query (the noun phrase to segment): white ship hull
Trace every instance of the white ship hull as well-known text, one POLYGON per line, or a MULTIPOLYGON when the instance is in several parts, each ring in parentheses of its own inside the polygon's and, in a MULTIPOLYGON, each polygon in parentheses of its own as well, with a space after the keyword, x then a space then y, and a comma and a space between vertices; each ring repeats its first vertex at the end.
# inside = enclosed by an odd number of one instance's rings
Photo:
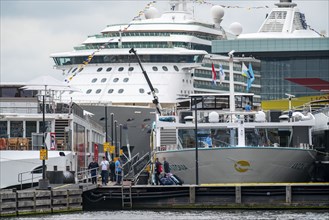
MULTIPOLYGON (((244 183, 267 182, 277 183, 280 182, 305 182, 310 181, 311 176, 310 174, 315 160, 316 152, 312 150, 285 148, 249 147, 229 147, 227 148, 204 148, 198 149, 198 168, 199 184, 234 183, 244 183)), ((157 152, 156 156, 161 160, 164 156, 170 164, 171 172, 183 179, 186 184, 196 184, 196 170, 195 149, 188 150, 157 152)))
MULTIPOLYGON (((18 187, 22 184, 28 184, 37 183, 42 177, 42 172, 40 169, 40 173, 34 173, 32 181, 32 171, 41 167, 42 165, 42 160, 40 160, 40 151, 21 151, 7 150, 5 151, 1 151, 0 164, 0 187, 1 189, 15 186, 18 187), (19 174, 23 173, 20 178, 24 181, 19 181, 19 174)), ((70 170, 74 168, 75 165, 73 153, 69 151, 62 151, 66 156, 60 156, 59 153, 61 151, 48 151, 48 160, 46 160, 47 171, 53 171, 54 166, 57 166, 57 171, 66 171, 66 166, 70 166, 70 170)))

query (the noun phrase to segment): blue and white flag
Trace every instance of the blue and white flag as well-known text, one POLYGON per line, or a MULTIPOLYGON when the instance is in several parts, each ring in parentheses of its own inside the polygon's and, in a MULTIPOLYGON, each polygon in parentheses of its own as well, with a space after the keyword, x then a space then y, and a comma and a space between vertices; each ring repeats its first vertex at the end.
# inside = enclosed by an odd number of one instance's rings
POLYGON ((225 74, 222 67, 222 64, 220 64, 219 74, 220 78, 220 84, 222 84, 222 83, 225 79, 225 74))
POLYGON ((248 93, 250 89, 252 84, 255 79, 254 74, 251 63, 249 63, 249 68, 246 67, 244 63, 242 63, 242 75, 246 77, 247 77, 247 86, 246 90, 248 93))

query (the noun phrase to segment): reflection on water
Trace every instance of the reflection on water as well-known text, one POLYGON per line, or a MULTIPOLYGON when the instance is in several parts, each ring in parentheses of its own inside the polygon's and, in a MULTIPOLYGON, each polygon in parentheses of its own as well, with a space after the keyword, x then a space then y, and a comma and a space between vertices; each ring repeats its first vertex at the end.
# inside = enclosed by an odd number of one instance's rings
POLYGON ((20 217, 15 219, 25 220, 38 219, 50 219, 67 220, 76 219, 80 220, 89 219, 96 219, 127 220, 150 220, 157 219, 180 220, 213 220, 217 219, 234 220, 246 219, 251 220, 258 219, 273 220, 271 219, 280 220, 307 220, 311 219, 322 220, 329 220, 329 210, 259 210, 256 211, 242 210, 170 210, 148 211, 138 210, 140 211, 106 211, 88 212, 84 212, 50 215, 39 215, 35 217, 20 217))

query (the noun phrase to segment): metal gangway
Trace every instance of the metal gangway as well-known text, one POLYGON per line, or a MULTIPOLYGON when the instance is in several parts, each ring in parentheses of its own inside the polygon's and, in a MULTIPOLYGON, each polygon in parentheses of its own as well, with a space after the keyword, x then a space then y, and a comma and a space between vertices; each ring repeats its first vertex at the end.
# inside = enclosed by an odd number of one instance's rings
POLYGON ((134 186, 138 181, 140 176, 146 168, 150 163, 151 161, 151 157, 150 153, 147 153, 145 154, 141 157, 140 158, 139 153, 138 153, 135 155, 129 160, 123 164, 123 171, 125 175, 123 175, 123 181, 130 181, 134 186))

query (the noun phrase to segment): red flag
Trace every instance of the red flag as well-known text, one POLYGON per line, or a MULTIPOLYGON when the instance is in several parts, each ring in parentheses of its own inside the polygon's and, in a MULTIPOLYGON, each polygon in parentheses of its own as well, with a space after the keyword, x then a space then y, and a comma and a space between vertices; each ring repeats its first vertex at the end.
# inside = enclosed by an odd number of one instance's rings
POLYGON ((212 64, 212 81, 215 86, 216 84, 216 80, 217 80, 215 68, 213 62, 212 64))

